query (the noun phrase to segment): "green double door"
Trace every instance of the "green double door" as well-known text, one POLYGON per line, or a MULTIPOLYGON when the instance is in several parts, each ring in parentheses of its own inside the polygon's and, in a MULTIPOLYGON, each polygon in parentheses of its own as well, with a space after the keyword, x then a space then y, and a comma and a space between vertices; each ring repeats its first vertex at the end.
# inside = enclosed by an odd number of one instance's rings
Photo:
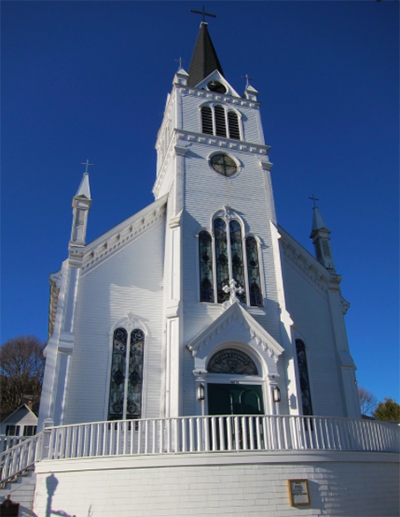
POLYGON ((215 384, 207 383, 208 397, 208 415, 257 415, 264 414, 262 391, 262 385, 228 384, 215 384))

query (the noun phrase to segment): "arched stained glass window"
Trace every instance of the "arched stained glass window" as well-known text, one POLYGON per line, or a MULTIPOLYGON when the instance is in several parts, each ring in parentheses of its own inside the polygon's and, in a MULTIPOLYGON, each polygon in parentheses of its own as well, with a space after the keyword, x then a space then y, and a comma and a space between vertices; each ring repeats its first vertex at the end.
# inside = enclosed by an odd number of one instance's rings
POLYGON ((207 373, 221 373, 230 374, 253 375, 258 375, 258 371, 256 366, 252 359, 248 355, 241 351, 236 349, 228 348, 229 349, 224 349, 214 354, 209 361, 207 368, 207 373))
POLYGON ((232 275, 233 279, 237 282, 237 287, 241 287, 245 290, 242 294, 238 294, 239 300, 244 303, 246 302, 245 284, 245 275, 244 271, 243 258, 242 237, 240 224, 234 220, 229 223, 230 235, 231 258, 232 270, 232 275))
POLYGON ((203 106, 201 109, 202 125, 202 133, 209 134, 213 135, 213 121, 212 110, 211 108, 207 106, 203 106))
POLYGON ((210 234, 203 230, 199 235, 199 251, 200 273, 200 301, 205 302, 214 302, 213 276, 212 261, 212 240, 210 234))
POLYGON ((142 331, 138 329, 133 330, 130 334, 128 347, 128 332, 123 328, 118 328, 114 331, 113 338, 113 346, 109 401, 108 420, 115 420, 140 418, 141 414, 142 385, 143 381, 143 359, 144 335, 142 331))
POLYGON ((312 407, 310 387, 306 354, 305 344, 302 340, 298 339, 296 341, 296 348, 298 369, 303 410, 303 415, 313 415, 312 407))
POLYGON ((218 217, 214 222, 215 245, 216 263, 217 289, 217 300, 219 304, 229 299, 229 295, 222 290, 224 286, 229 284, 229 263, 227 242, 226 225, 225 221, 218 217))
POLYGON ((218 136, 227 137, 226 130, 225 111, 223 107, 219 105, 216 105, 214 109, 215 117, 216 131, 216 135, 218 136))
POLYGON ((228 111, 228 120, 229 136, 231 139, 235 139, 240 140, 240 134, 238 117, 236 113, 232 111, 228 111))
POLYGON ((248 274, 249 290, 250 306, 261 306, 263 301, 262 300, 262 292, 261 287, 259 266, 257 241, 254 237, 250 236, 246 238, 246 246, 247 264, 248 274))

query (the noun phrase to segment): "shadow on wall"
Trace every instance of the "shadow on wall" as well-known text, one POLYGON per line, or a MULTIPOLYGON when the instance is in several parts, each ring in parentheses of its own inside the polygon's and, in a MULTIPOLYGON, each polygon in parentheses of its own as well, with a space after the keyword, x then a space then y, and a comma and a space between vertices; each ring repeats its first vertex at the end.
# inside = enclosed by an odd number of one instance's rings
MULTIPOLYGON (((59 482, 55 475, 52 474, 46 478, 46 484, 48 496, 45 517, 57 516, 68 517, 78 517, 68 513, 62 510, 52 510, 52 500, 58 486, 59 482)), ((87 517, 93 517, 91 505, 88 510, 87 517)))

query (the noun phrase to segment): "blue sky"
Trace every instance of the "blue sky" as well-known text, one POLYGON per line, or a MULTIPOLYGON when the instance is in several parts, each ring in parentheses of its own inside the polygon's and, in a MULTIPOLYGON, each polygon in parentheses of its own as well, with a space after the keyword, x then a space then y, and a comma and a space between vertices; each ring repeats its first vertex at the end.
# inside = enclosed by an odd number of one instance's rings
MULTIPOLYGON (((318 198, 321 212, 330 229, 336 270, 342 275, 342 294, 351 304, 346 319, 350 349, 358 368, 358 383, 373 392, 380 400, 389 395, 399 401, 398 255, 399 81, 399 3, 387 0, 379 3, 373 1, 320 1, 204 2, 207 11, 218 15, 209 21, 209 30, 227 79, 240 94, 244 89, 243 74, 249 74, 260 98, 266 143, 271 146, 272 175, 278 222, 311 252, 312 203, 308 198, 313 192, 318 198)), ((190 2, 75 1, 69 2, 1 2, 2 25, 2 158, 2 271, 1 342, 20 334, 33 334, 46 340, 49 290, 48 274, 57 271, 66 257, 72 219, 71 202, 85 169, 79 162, 91 160, 90 177, 93 202, 89 218, 88 240, 90 241, 151 202, 156 160, 155 139, 179 56, 188 70, 201 19, 189 9, 201 9, 202 3, 190 2)))

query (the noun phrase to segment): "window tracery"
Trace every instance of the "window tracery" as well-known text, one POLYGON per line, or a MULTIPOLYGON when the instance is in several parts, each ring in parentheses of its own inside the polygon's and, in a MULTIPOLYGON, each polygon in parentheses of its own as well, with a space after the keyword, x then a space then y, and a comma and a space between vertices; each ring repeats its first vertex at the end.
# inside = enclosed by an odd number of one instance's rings
POLYGON ((112 362, 111 369, 108 420, 120 420, 140 418, 141 414, 142 389, 143 377, 143 359, 144 337, 143 331, 139 329, 135 329, 129 332, 124 328, 120 327, 113 332, 112 362))
POLYGON ((209 373, 235 374, 244 375, 258 375, 258 370, 253 360, 245 353, 239 350, 232 348, 226 348, 215 353, 211 358, 208 364, 207 371, 209 373))
POLYGON ((229 291, 223 288, 230 285, 230 281, 235 280, 237 287, 244 289, 238 295, 240 302, 253 306, 263 306, 263 301, 258 252, 258 244, 256 238, 252 236, 243 239, 242 227, 239 221, 226 214, 214 218, 213 229, 213 235, 203 229, 199 234, 199 258, 200 280, 200 302, 223 303, 228 301, 230 296, 229 291))

